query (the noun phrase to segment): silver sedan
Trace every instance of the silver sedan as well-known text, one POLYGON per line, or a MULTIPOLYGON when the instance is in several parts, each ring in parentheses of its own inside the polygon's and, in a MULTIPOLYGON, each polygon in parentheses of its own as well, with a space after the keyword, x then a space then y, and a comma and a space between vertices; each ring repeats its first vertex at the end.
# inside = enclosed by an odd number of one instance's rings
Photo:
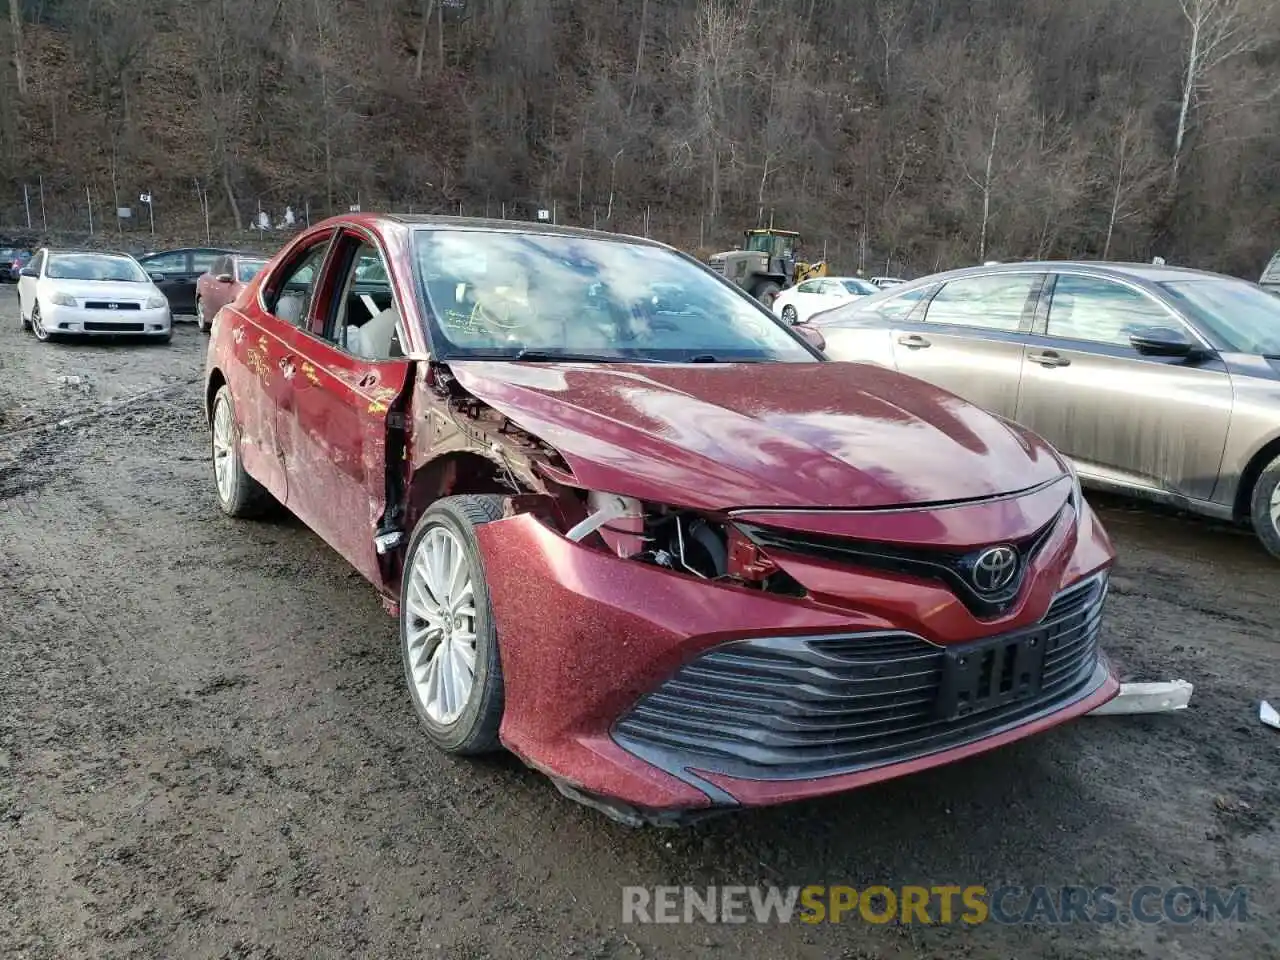
POLYGON ((926 277, 814 316, 811 322, 824 338, 831 359, 878 363, 929 381, 1037 432, 1074 461, 1083 484, 1167 503, 1190 511, 1252 526, 1265 548, 1280 558, 1280 300, 1255 284, 1222 275, 1169 266, 1063 262, 1031 262, 971 268, 926 277))

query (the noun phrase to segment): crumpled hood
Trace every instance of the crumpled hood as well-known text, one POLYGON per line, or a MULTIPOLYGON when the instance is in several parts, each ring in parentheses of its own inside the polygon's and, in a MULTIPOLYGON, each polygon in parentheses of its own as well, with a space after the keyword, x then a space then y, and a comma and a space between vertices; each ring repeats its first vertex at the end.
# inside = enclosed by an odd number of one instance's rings
POLYGON ((715 365, 692 364, 520 363, 501 361, 453 361, 449 366, 461 387, 560 451, 583 487, 692 508, 715 510, 748 507, 882 507, 972 499, 1020 491, 1065 473, 1062 463, 1042 440, 961 399, 921 381, 877 366, 834 362, 715 365))

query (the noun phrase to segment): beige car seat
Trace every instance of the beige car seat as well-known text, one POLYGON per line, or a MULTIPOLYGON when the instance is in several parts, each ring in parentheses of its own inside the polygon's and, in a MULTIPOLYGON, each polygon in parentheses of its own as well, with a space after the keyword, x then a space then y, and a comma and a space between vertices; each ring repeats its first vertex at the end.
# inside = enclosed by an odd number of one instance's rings
POLYGON ((359 328, 359 354, 365 358, 379 360, 391 359, 391 348, 399 316, 398 312, 393 305, 375 315, 359 328))

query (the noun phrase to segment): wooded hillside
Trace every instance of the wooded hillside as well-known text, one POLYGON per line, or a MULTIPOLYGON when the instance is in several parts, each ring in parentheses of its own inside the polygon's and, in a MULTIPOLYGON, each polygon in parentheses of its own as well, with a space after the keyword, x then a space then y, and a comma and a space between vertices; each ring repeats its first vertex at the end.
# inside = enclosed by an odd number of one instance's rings
POLYGON ((527 217, 554 205, 557 220, 653 235, 688 248, 722 248, 758 220, 799 229, 841 269, 924 271, 987 259, 1068 256, 1150 259, 1151 255, 1254 277, 1280 241, 1280 3, 1271 0, 374 0, 8 0, 5 67, 0 85, 0 227, 25 224, 24 183, 34 206, 40 182, 49 229, 85 230, 91 200, 98 229, 115 229, 115 195, 136 207, 139 191, 151 191, 158 225, 205 233, 199 189, 207 191, 215 230, 252 221, 261 203, 275 220, 290 203, 300 218, 362 207, 527 217))

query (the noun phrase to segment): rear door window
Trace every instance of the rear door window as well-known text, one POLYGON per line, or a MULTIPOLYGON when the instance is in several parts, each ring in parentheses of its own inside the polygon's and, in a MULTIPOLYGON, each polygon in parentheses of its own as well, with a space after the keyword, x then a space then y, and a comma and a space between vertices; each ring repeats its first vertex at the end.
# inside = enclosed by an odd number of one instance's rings
POLYGON ((994 274, 956 279, 944 284, 929 304, 925 318, 930 324, 945 324, 1014 333, 1030 326, 1031 312, 1044 279, 1044 274, 994 274))

